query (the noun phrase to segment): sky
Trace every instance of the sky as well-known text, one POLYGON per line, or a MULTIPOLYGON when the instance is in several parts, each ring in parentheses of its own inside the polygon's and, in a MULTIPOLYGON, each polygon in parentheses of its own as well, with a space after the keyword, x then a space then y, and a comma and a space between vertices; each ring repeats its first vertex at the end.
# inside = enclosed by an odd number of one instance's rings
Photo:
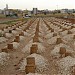
POLYGON ((19 9, 26 10, 24 9, 32 10, 34 8, 38 8, 39 10, 43 9, 41 10, 47 9, 51 10, 60 9, 68 8, 69 9, 75 9, 75 0, 0 0, 0 9, 6 8, 5 7, 7 3, 9 7, 9 9, 19 9))

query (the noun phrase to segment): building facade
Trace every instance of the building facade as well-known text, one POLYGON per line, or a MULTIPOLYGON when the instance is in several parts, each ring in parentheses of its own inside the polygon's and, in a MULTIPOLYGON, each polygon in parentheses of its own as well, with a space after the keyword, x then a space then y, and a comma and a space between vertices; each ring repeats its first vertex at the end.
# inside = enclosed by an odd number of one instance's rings
POLYGON ((38 11, 38 9, 37 8, 33 8, 33 14, 36 15, 37 15, 38 11))

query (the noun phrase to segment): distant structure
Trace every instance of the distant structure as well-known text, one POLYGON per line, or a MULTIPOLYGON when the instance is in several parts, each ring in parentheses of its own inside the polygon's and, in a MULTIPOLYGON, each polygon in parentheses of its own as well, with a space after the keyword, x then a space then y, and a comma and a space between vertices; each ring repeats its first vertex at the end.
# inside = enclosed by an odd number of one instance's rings
POLYGON ((63 9, 59 11, 62 13, 68 13, 68 9, 63 9))
POLYGON ((31 17, 31 11, 28 11, 28 16, 31 17))
POLYGON ((46 9, 43 11, 44 15, 49 14, 49 10, 47 9, 46 9))
POLYGON ((4 15, 9 15, 8 4, 6 4, 6 7, 4 9, 4 15))
POLYGON ((73 9, 61 9, 60 12, 63 13, 73 13, 75 10, 73 9))
POLYGON ((4 13, 3 12, 0 8, 0 14, 4 13))
POLYGON ((8 10, 8 4, 6 4, 6 8, 5 6, 4 10, 8 10))
POLYGON ((8 10, 8 4, 6 4, 6 10, 8 10))
POLYGON ((10 17, 17 18, 19 16, 17 14, 18 10, 9 9, 8 6, 8 4, 6 4, 6 6, 3 11, 3 13, 6 17, 10 17), (17 12, 16 13, 16 11, 17 11, 17 12))
POLYGON ((37 15, 38 11, 38 9, 37 8, 33 8, 33 14, 36 15, 37 15))

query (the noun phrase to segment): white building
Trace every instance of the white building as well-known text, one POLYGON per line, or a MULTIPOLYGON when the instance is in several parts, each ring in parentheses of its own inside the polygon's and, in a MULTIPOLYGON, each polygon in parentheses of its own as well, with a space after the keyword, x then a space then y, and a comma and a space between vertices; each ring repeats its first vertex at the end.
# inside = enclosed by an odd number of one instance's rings
POLYGON ((8 10, 8 4, 6 4, 6 10, 8 10))
POLYGON ((6 8, 5 6, 4 10, 8 10, 8 4, 6 4, 6 8))
POLYGON ((4 10, 4 15, 9 15, 11 13, 7 10, 4 10))
POLYGON ((68 9, 63 9, 59 11, 62 13, 68 13, 68 9))
POLYGON ((9 15, 10 11, 8 9, 8 4, 6 4, 6 8, 5 6, 3 13, 4 11, 4 15, 9 15))
POLYGON ((31 16, 31 11, 28 11, 28 16, 31 16))
POLYGON ((38 13, 38 9, 37 8, 33 8, 33 14, 36 15, 38 13))

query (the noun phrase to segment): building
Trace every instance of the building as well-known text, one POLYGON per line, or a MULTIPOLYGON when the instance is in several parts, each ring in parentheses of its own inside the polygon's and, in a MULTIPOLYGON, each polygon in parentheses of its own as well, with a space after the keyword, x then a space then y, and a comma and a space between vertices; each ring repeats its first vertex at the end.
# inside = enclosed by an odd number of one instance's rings
POLYGON ((6 8, 5 6, 4 10, 8 10, 8 4, 6 4, 6 8))
POLYGON ((4 13, 3 12, 0 8, 0 14, 4 13))
POLYGON ((6 4, 6 10, 8 10, 8 4, 6 4))
POLYGON ((32 17, 31 16, 31 11, 28 11, 28 16, 32 17))
POLYGON ((63 9, 59 11, 62 13, 73 13, 74 11, 74 9, 63 9))
POLYGON ((62 13, 68 13, 68 9, 63 9, 59 11, 62 13))
POLYGON ((38 9, 37 8, 33 8, 33 14, 36 15, 37 15, 38 11, 38 9))
POLYGON ((74 11, 74 9, 70 9, 69 8, 68 13, 73 13, 74 11))
POLYGON ((3 13, 5 14, 3 15, 9 15, 8 4, 6 4, 6 8, 5 6, 3 13))
POLYGON ((49 10, 47 9, 46 9, 42 12, 46 15, 47 14, 49 14, 49 10))
POLYGON ((10 13, 10 11, 8 10, 4 10, 4 15, 9 15, 10 13))

